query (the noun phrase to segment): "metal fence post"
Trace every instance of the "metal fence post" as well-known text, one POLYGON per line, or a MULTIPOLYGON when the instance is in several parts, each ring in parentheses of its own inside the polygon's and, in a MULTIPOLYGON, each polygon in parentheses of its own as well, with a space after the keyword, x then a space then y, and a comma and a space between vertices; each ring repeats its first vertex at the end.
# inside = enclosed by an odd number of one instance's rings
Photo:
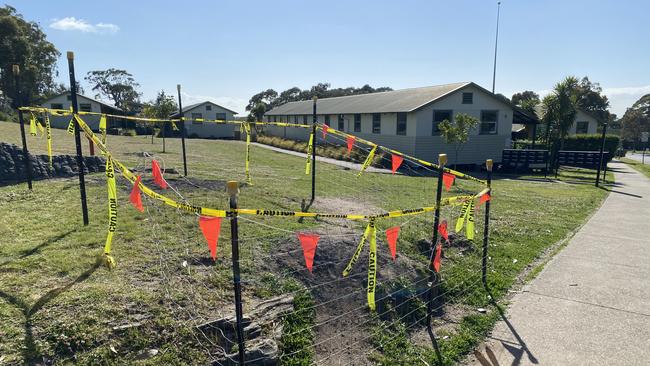
POLYGON ((14 104, 18 112, 20 127, 21 134, 23 155, 24 161, 24 167, 26 172, 27 184, 29 189, 32 190, 33 187, 32 182, 32 169, 31 162, 28 151, 25 131, 24 122, 24 117, 20 107, 22 107, 22 96, 20 82, 20 68, 18 64, 14 64, 12 68, 14 76, 15 88, 14 104))
POLYGON ((178 99, 179 112, 181 129, 182 152, 184 169, 184 176, 188 176, 187 169, 186 153, 185 140, 185 122, 183 114, 182 104, 181 97, 181 85, 177 83, 178 99))
MULTIPOLYGON (((600 178, 601 169, 603 165, 603 153, 606 139, 607 123, 604 123, 603 126, 601 141, 600 152, 600 157, 599 164, 597 170, 597 174, 595 186, 598 187, 600 178)), ((604 181, 604 176, 603 179, 604 181)))
POLYGON ((167 126, 166 122, 163 122, 162 125, 161 133, 162 135, 162 152, 165 153, 165 134, 166 126, 167 126))
POLYGON ((68 50, 67 55, 69 69, 69 73, 71 102, 73 113, 73 117, 75 120, 75 129, 74 133, 76 149, 76 157, 78 169, 79 184, 82 210, 83 220, 84 225, 88 225, 89 222, 88 213, 86 191, 85 187, 84 166, 82 151, 80 132, 81 127, 74 116, 78 114, 77 94, 77 90, 74 67, 74 53, 68 50))
POLYGON ((434 215, 434 222, 432 238, 431 250, 429 267, 430 273, 430 285, 428 290, 427 313, 426 319, 428 332, 434 347, 439 363, 442 364, 442 358, 436 338, 431 325, 431 321, 433 310, 433 301, 438 289, 438 284, 439 278, 434 268, 433 261, 435 257, 436 248, 438 243, 438 227, 440 223, 440 206, 442 194, 444 167, 447 161, 447 154, 439 154, 439 162, 438 177, 436 191, 436 203, 434 215))
POLYGON ((318 99, 315 95, 313 98, 313 118, 312 135, 314 136, 313 140, 312 153, 311 181, 312 185, 311 189, 311 202, 313 203, 315 199, 316 169, 316 155, 317 137, 316 133, 317 129, 317 99, 318 99))
MULTIPOLYGON (((482 266, 482 282, 485 288, 488 289, 487 280, 487 260, 489 240, 489 235, 490 207, 491 199, 485 202, 485 211, 484 226, 483 243, 482 266)), ((493 164, 493 160, 489 158, 486 162, 487 178, 488 194, 492 195, 491 194, 491 187, 493 164)))
POLYGON ((235 298, 236 322, 237 331, 239 364, 244 366, 245 360, 245 344, 243 328, 243 311, 241 293, 241 285, 239 261, 239 242, 238 238, 237 205, 237 198, 239 191, 239 183, 236 181, 229 181, 227 184, 227 191, 230 197, 230 211, 231 233, 233 279, 235 298))

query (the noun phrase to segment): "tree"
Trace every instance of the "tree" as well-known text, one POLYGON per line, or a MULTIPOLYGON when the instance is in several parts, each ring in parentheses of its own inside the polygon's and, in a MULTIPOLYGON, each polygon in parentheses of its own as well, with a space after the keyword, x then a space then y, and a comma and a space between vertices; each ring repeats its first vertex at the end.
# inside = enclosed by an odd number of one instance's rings
POLYGON ((468 140, 469 136, 469 132, 477 126, 479 122, 477 118, 470 115, 460 113, 455 115, 452 121, 447 120, 443 120, 438 126, 441 132, 441 135, 447 144, 453 144, 455 153, 454 160, 454 168, 455 170, 458 160, 458 156, 463 146, 468 140))
POLYGON ((37 23, 24 20, 21 14, 16 13, 16 9, 7 5, 0 9, 0 88, 2 94, 1 98, 12 98, 15 94, 15 86, 13 76, 12 65, 16 63, 20 66, 23 96, 26 103, 30 103, 54 87, 54 77, 57 76, 56 62, 61 53, 48 41, 45 35, 37 23))
POLYGON ((575 85, 576 101, 578 108, 589 113, 598 119, 599 123, 611 122, 616 116, 612 114, 608 111, 609 107, 608 97, 602 94, 602 89, 598 83, 594 83, 589 80, 587 76, 585 76, 575 85))
POLYGON ((621 120, 622 126, 622 135, 623 139, 636 143, 640 141, 641 132, 650 132, 650 94, 646 94, 633 104, 632 107, 628 108, 621 120))
POLYGON ((533 91, 526 90, 526 91, 521 92, 513 94, 511 99, 512 103, 530 113, 535 114, 535 108, 540 102, 540 98, 538 94, 533 91))
POLYGON ((140 93, 136 90, 139 86, 131 74, 124 70, 110 68, 106 70, 89 71, 84 79, 92 85, 91 89, 97 93, 96 98, 104 97, 110 99, 117 107, 129 112, 134 112, 140 104, 140 93))
POLYGON ((164 91, 162 90, 158 92, 158 93, 155 99, 145 104, 143 110, 143 114, 148 118, 152 118, 167 119, 172 113, 178 109, 178 106, 175 97, 170 95, 166 95, 164 91))
POLYGON ((565 139, 569 131, 575 120, 577 113, 577 93, 575 92, 578 84, 577 78, 569 76, 555 86, 552 93, 546 96, 542 101, 543 116, 542 121, 545 126, 546 132, 546 140, 551 149, 551 161, 553 161, 557 151, 563 148, 565 139))

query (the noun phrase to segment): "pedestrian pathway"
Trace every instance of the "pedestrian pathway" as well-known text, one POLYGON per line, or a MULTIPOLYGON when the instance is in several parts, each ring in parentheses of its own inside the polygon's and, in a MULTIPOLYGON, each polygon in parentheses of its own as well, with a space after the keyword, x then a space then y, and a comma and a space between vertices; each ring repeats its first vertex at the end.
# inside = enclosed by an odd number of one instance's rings
MULTIPOLYGON (((650 365, 650 180, 623 163, 610 163, 617 182, 603 205, 569 242, 567 246, 550 261, 538 276, 515 295, 506 311, 506 320, 499 321, 486 342, 477 349, 491 365, 490 356, 497 359, 499 365, 650 365)), ((470 364, 482 365, 473 355, 470 364)))

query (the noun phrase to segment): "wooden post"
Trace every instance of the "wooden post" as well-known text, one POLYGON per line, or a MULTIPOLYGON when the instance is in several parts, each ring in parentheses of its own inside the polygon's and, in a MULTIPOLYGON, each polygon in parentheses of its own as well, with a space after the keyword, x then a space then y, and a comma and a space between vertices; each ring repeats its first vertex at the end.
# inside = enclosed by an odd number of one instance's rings
POLYGON ((241 294, 241 284, 239 260, 238 226, 237 215, 237 199, 239 192, 239 183, 236 181, 229 181, 227 184, 227 192, 230 197, 230 210, 229 214, 231 223, 231 235, 233 280, 235 299, 236 322, 237 332, 239 365, 244 365, 245 361, 245 344, 243 327, 243 310, 241 294))
MULTIPOLYGON (((75 129, 74 134, 76 147, 79 184, 81 202, 83 219, 83 224, 88 226, 89 220, 88 215, 86 191, 85 189, 84 166, 80 134, 81 127, 75 117, 75 129)), ((78 114, 77 92, 74 68, 74 53, 68 50, 67 55, 69 70, 71 101, 73 112, 73 117, 78 114)))
POLYGON ((28 189, 32 190, 33 186, 32 181, 32 169, 30 157, 28 152, 25 129, 24 124, 24 117, 22 112, 19 108, 23 105, 20 78, 20 68, 18 64, 14 64, 12 69, 14 76, 15 88, 14 103, 18 113, 21 134, 22 144, 23 157, 24 161, 24 167, 27 181, 28 189))

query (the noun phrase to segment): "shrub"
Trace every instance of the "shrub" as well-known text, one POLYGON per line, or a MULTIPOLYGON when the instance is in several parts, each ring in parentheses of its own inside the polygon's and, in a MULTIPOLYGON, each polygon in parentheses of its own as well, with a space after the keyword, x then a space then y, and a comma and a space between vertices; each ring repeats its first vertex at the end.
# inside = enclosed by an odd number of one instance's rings
MULTIPOLYGON (((602 134, 579 134, 581 135, 570 136, 565 139, 564 150, 573 151, 598 151, 600 150, 602 134)), ((616 135, 606 135, 605 142, 605 151, 609 153, 609 157, 611 158, 615 155, 620 143, 620 137, 616 135)))

